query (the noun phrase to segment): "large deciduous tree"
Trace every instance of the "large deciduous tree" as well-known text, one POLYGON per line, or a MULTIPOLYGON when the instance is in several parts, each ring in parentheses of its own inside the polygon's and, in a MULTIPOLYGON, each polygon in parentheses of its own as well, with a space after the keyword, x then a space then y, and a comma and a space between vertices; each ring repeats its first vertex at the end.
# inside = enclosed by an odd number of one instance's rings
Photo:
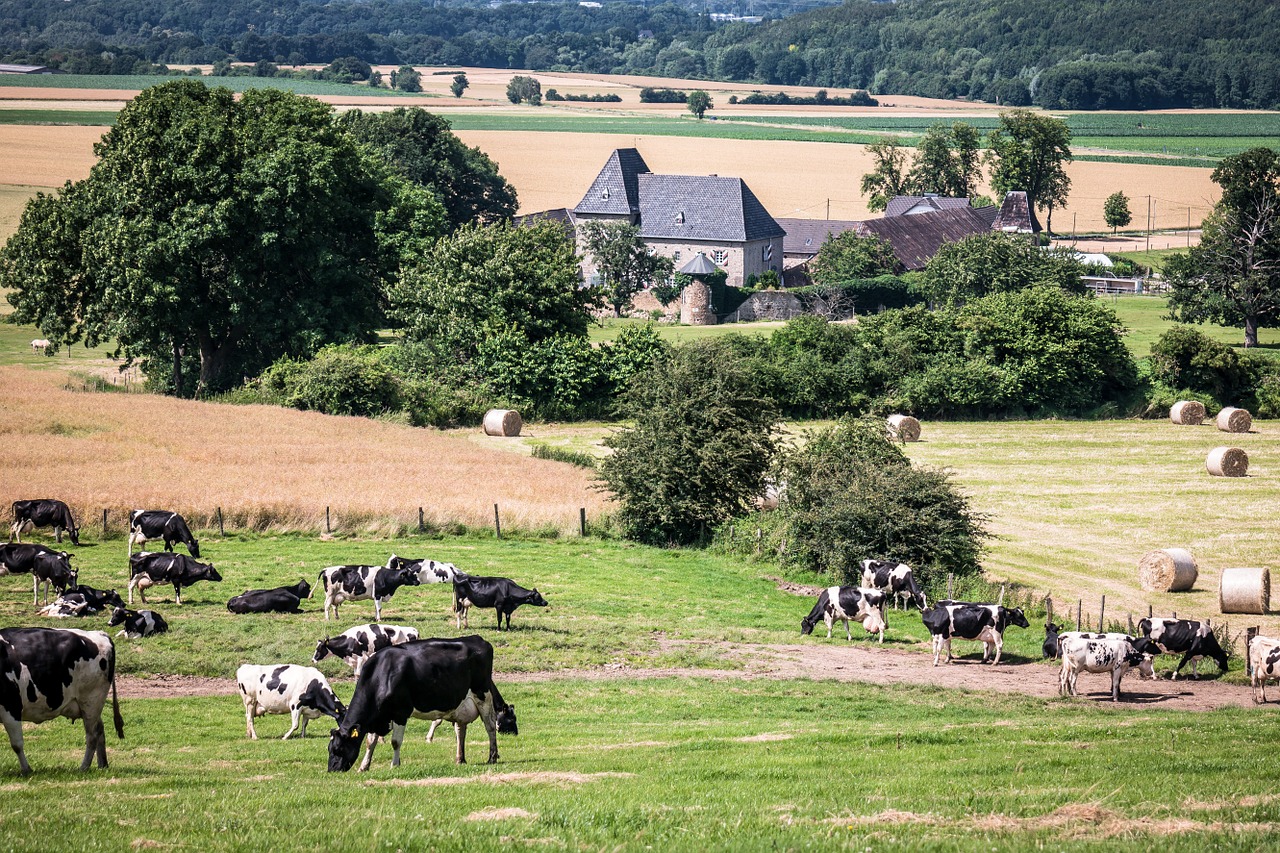
POLYGON ((669 257, 652 253, 641 238, 639 228, 626 222, 586 221, 581 228, 583 247, 592 260, 600 276, 605 299, 614 308, 615 316, 620 317, 624 308, 629 305, 633 297, 647 287, 669 278, 673 271, 673 261, 669 257))
POLYGON ((1104 221, 1113 228, 1113 236, 1118 227, 1126 227, 1132 220, 1132 215, 1129 205, 1129 200, 1123 191, 1116 191, 1107 198, 1104 203, 1104 221))
POLYGON ((118 355, 140 360, 152 381, 182 395, 222 390, 285 355, 308 355, 327 342, 367 339, 380 322, 383 287, 398 274, 398 249, 415 235, 440 229, 441 208, 430 196, 406 186, 368 155, 334 123, 330 106, 278 90, 248 90, 238 100, 230 90, 178 80, 145 90, 122 110, 115 125, 94 148, 99 158, 88 178, 33 200, 0 257, 0 286, 9 287, 17 320, 36 324, 55 345, 116 340, 118 355))
POLYGON ((991 167, 991 185, 1000 196, 1011 191, 1026 191, 1031 206, 1047 209, 1046 230, 1052 233, 1051 220, 1053 209, 1065 205, 1072 182, 1066 171, 1066 164, 1072 160, 1070 146, 1071 132, 1065 121, 1021 108, 1001 113, 999 126, 989 134, 987 159, 991 167))
POLYGON ((399 108, 387 113, 366 113, 351 109, 338 120, 358 141, 366 144, 402 176, 431 190, 444 204, 450 231, 468 222, 492 223, 511 218, 517 210, 516 190, 499 174, 496 164, 478 148, 467 146, 459 140, 446 119, 418 108, 399 108))
POLYGON ((1187 254, 1171 258, 1165 265, 1164 274, 1171 286, 1170 307, 1174 318, 1187 322, 1210 321, 1221 325, 1243 326, 1245 347, 1257 346, 1259 327, 1280 322, 1280 154, 1263 146, 1224 159, 1211 176, 1222 188, 1222 197, 1202 226, 1201 242, 1187 254))
POLYGON ((809 264, 810 274, 815 283, 826 285, 835 285, 858 279, 872 278, 895 272, 898 264, 891 245, 881 238, 874 236, 860 237, 856 231, 851 230, 827 239, 809 264))
POLYGON ((921 278, 920 287, 934 302, 956 305, 990 294, 1017 291, 1038 285, 1051 285, 1072 293, 1083 294, 1082 268, 1071 251, 1064 249, 1044 251, 1030 244, 1025 238, 1001 233, 972 235, 962 240, 944 244, 927 265, 921 278))
POLYGON ((703 90, 695 90, 689 93, 686 103, 688 109, 690 113, 700 120, 704 117, 705 113, 713 107, 713 103, 709 94, 703 90))
POLYGON ((980 161, 981 138, 973 126, 963 122, 956 122, 949 128, 941 123, 931 126, 919 143, 907 181, 910 192, 917 194, 931 193, 946 197, 967 198, 975 194, 982 177, 980 161))
POLYGON ((868 209, 876 213, 885 210, 890 199, 896 196, 905 194, 908 186, 907 169, 907 151, 897 138, 887 137, 868 146, 868 151, 872 156, 875 164, 872 171, 862 176, 861 183, 861 193, 869 196, 868 209))

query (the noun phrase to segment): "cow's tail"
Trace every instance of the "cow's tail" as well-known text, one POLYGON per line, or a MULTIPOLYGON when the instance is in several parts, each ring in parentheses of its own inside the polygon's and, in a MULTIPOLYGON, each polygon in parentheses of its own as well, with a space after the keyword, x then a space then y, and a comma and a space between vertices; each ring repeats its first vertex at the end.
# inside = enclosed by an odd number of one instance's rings
POLYGON ((806 634, 811 633, 814 627, 823 616, 829 602, 829 592, 825 588, 819 595, 817 601, 809 614, 802 619, 802 634, 806 634))
POLYGON ((119 739, 124 739, 124 722, 119 707, 116 683, 115 670, 116 657, 114 643, 112 643, 108 670, 108 674, 111 684, 113 719, 116 733, 119 739))

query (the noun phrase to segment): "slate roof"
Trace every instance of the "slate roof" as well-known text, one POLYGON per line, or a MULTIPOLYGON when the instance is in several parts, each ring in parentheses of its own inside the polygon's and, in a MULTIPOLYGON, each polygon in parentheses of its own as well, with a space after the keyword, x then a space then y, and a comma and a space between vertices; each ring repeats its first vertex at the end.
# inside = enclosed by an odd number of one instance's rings
POLYGON ((958 241, 972 235, 989 231, 989 226, 983 216, 971 208, 964 207, 915 215, 885 218, 865 221, 857 229, 860 236, 877 236, 889 242, 899 263, 908 271, 923 269, 927 263, 945 243, 958 241))
POLYGON ((697 252, 693 258, 678 270, 679 273, 694 276, 705 276, 714 273, 718 268, 714 263, 709 260, 703 252, 697 252))
POLYGON ((992 226, 992 230, 1010 233, 1039 233, 1042 229, 1034 211, 1030 206, 1027 194, 1022 191, 1012 191, 1007 193, 996 218, 992 226))
POLYGON ((974 208, 974 211, 986 221, 989 230, 993 229, 995 221, 999 213, 1000 208, 994 205, 990 205, 978 208, 974 208))
POLYGON ((576 215, 635 215, 639 209, 639 200, 637 180, 638 174, 649 174, 650 170, 636 148, 623 148, 614 150, 582 199, 574 209, 576 215))
POLYGON ((646 239, 660 239, 723 242, 740 242, 784 237, 785 232, 741 179, 732 177, 663 175, 641 173, 638 177, 641 236, 646 239))
POLYGON ((531 226, 545 221, 554 222, 560 225, 571 239, 575 236, 575 222, 571 211, 566 208, 557 208, 518 216, 513 218, 513 224, 523 227, 531 226))
POLYGON ((776 220, 786 233, 783 244, 783 254, 790 256, 814 256, 827 239, 838 235, 861 225, 859 221, 783 218, 776 220))
POLYGON ((969 206, 969 198, 944 197, 933 195, 925 196, 896 196, 890 199, 884 212, 884 217, 889 218, 908 214, 909 211, 918 206, 922 206, 935 210, 946 210, 969 206))

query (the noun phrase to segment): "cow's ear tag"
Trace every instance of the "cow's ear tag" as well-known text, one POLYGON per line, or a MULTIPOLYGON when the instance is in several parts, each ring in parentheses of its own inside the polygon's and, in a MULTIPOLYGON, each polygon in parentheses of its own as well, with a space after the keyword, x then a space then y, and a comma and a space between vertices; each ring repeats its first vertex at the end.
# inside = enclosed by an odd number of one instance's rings
POLYGON ((354 739, 359 738, 360 734, 358 729, 352 729, 350 737, 354 739))

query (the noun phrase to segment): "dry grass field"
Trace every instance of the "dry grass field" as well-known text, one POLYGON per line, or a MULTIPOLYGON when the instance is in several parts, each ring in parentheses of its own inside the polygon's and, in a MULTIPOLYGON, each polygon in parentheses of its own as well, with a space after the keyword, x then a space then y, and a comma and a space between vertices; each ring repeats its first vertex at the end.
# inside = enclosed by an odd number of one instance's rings
POLYGON ((458 524, 481 527, 492 524, 493 503, 499 503, 505 526, 532 529, 577 530, 579 506, 598 518, 606 505, 581 468, 496 450, 505 439, 471 442, 437 432, 356 418, 343 418, 264 406, 232 406, 122 393, 90 393, 68 390, 64 372, 0 366, 0 494, 9 498, 53 496, 65 499, 90 526, 108 508, 118 524, 130 508, 158 506, 182 512, 196 525, 206 526, 218 505, 235 527, 323 530, 326 506, 331 506, 336 530, 394 532, 397 525, 416 528, 418 506, 423 507, 427 521, 441 527, 458 524))

